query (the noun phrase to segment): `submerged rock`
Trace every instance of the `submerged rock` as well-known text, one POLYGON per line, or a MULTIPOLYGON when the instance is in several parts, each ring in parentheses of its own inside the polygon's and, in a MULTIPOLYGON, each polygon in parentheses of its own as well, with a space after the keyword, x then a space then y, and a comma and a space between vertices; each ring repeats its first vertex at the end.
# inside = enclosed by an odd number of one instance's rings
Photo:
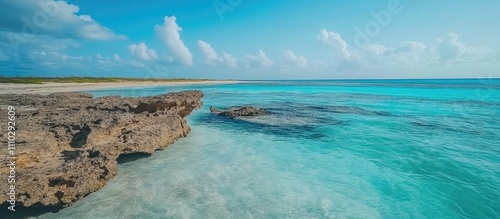
POLYGON ((209 108, 212 113, 219 113, 223 111, 217 109, 212 106, 209 107, 211 108, 209 108))
MULTIPOLYGON (((16 206, 67 206, 104 186, 117 172, 117 159, 120 154, 145 153, 149 154, 164 148, 190 133, 190 128, 184 118, 194 110, 201 107, 203 94, 201 91, 185 91, 149 97, 129 98, 114 96, 95 98, 90 94, 78 93, 58 93, 45 96, 39 95, 0 95, 0 128, 7 131, 7 106, 14 106, 16 114, 15 180, 16 206)), ((9 176, 12 172, 7 164, 12 161, 2 152, 0 172, 0 176, 9 176)), ((9 188, 7 185, 0 188, 0 203, 7 203, 9 188)), ((7 132, 0 132, 2 144, 7 145, 7 132)))
POLYGON ((209 110, 213 113, 217 113, 219 115, 234 118, 234 117, 245 116, 249 116, 264 115, 269 113, 267 111, 262 109, 256 108, 252 106, 241 107, 235 108, 228 110, 218 110, 211 106, 209 110))

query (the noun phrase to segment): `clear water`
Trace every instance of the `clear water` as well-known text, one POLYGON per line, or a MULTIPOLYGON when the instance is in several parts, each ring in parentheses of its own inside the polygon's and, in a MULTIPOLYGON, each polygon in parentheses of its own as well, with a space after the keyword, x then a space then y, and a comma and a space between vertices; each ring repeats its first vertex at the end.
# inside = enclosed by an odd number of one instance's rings
POLYGON ((143 87, 96 91, 91 92, 96 96, 111 95, 142 96, 189 89, 201 89, 205 92, 204 106, 187 118, 192 130, 189 136, 148 158, 121 164, 119 174, 103 188, 60 212, 44 214, 41 218, 296 218, 500 218, 500 80, 356 80, 348 81, 268 81, 229 85, 214 85, 143 87), (208 106, 222 107, 252 105, 270 110, 273 115, 237 120, 227 119, 209 114, 208 106))

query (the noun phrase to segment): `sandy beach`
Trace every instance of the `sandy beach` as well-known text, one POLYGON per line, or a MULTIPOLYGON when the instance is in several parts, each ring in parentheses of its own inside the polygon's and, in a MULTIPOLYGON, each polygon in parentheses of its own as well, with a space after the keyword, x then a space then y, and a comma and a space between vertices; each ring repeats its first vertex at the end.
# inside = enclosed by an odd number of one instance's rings
POLYGON ((0 83, 0 94, 40 94, 44 95, 52 93, 61 92, 73 92, 100 89, 118 88, 125 87, 152 86, 180 85, 201 84, 228 84, 239 83, 239 81, 193 81, 191 82, 129 82, 107 83, 54 83, 32 84, 24 84, 4 83, 0 83))

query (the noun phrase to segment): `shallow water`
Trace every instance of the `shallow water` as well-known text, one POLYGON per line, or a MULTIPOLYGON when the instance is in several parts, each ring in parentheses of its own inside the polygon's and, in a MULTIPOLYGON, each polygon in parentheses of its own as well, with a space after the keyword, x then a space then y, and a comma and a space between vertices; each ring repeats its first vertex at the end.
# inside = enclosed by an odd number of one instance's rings
POLYGON ((258 82, 230 85, 163 86, 93 91, 96 96, 109 95, 142 96, 189 89, 200 89, 205 93, 204 106, 187 118, 192 130, 189 135, 163 151, 157 152, 150 157, 121 164, 119 174, 103 188, 75 204, 56 213, 47 213, 38 218, 359 218, 500 218, 500 91, 500 80, 354 80, 350 81, 288 81, 258 82), (226 119, 209 113, 208 106, 221 108, 240 105, 252 105, 272 111, 271 115, 241 119, 226 119))

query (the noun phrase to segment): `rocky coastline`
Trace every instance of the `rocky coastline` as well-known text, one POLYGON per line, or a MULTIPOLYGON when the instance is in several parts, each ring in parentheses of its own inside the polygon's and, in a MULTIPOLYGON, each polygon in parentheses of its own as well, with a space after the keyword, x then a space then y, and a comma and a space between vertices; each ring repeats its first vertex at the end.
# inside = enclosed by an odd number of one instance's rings
POLYGON ((185 119, 192 111, 201 107, 203 95, 202 91, 184 91, 155 96, 135 98, 114 96, 95 98, 87 93, 58 93, 47 95, 22 94, 18 95, 0 95, 0 138, 1 144, 5 145, 0 152, 0 177, 2 181, 0 191, 0 204, 8 204, 10 198, 8 194, 11 190, 7 184, 8 177, 11 171, 8 165, 11 161, 8 157, 7 140, 8 106, 15 107, 15 132, 16 136, 15 153, 15 203, 17 207, 68 206, 101 188, 117 174, 117 160, 120 155, 138 153, 149 154, 167 147, 190 132, 190 128, 185 119))

